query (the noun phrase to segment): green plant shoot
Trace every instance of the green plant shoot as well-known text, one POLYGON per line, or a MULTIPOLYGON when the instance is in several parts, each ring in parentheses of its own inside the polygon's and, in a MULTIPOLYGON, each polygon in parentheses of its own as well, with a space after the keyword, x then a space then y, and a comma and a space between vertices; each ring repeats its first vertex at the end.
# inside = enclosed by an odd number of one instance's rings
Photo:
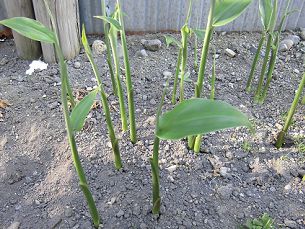
POLYGON ((111 24, 110 25, 109 34, 108 34, 111 46, 113 59, 114 59, 115 71, 116 85, 118 92, 120 111, 122 126, 122 130, 125 131, 128 129, 126 111, 124 100, 123 88, 122 87, 120 76, 120 66, 118 53, 117 48, 117 37, 118 33, 122 28, 120 24, 116 19, 118 16, 118 10, 116 9, 117 10, 113 13, 113 17, 96 16, 94 17, 106 21, 111 24))
MULTIPOLYGON (((243 0, 239 1, 231 0, 210 0, 210 9, 204 38, 198 75, 197 82, 195 86, 195 97, 198 98, 201 96, 203 85, 206 66, 207 58, 208 56, 210 43, 214 29, 217 27, 225 25, 231 22, 237 18, 249 5, 253 0, 243 0)), ((193 150, 195 141, 200 144, 201 140, 201 136, 198 136, 200 139, 194 140, 194 137, 190 136, 188 139, 188 145, 193 150)))
MULTIPOLYGON (((194 99, 185 100, 177 105, 174 109, 160 116, 161 111, 162 101, 157 114, 156 134, 154 148, 154 156, 151 160, 153 176, 153 213, 158 215, 160 208, 161 201, 159 187, 160 183, 158 165, 158 155, 160 139, 165 140, 178 140, 190 136, 200 134, 204 134, 228 128, 244 126, 252 128, 247 116, 232 106, 224 102, 197 98, 192 98, 194 99)), ((163 102, 164 97, 163 95, 162 100, 163 102)))
POLYGON ((122 12, 119 0, 117 0, 118 16, 120 25, 122 27, 120 31, 121 39, 123 50, 124 60, 126 80, 127 91, 128 105, 129 116, 130 130, 130 138, 132 143, 135 144, 137 140, 136 131, 135 111, 134 100, 134 96, 133 87, 132 83, 130 66, 128 54, 127 44, 125 31, 124 27, 123 12, 122 12))
POLYGON ((47 4, 46 5, 47 9, 51 17, 51 20, 54 32, 51 31, 39 22, 32 19, 22 17, 18 17, 0 21, 0 24, 4 25, 14 30, 24 36, 31 39, 38 41, 50 43, 55 45, 56 54, 59 60, 60 67, 61 81, 61 97, 63 108, 64 117, 66 126, 68 138, 72 153, 72 157, 75 168, 79 178, 79 184, 82 191, 87 201, 89 208, 93 221, 95 227, 98 228, 100 224, 100 218, 87 182, 85 174, 83 169, 81 163, 77 149, 75 138, 75 135, 69 113, 68 100, 67 94, 68 82, 68 74, 67 67, 60 45, 58 37, 56 32, 54 20, 51 14, 47 4))
MULTIPOLYGON (((103 26, 104 32, 105 42, 107 49, 107 62, 109 69, 112 85, 113 91, 116 96, 118 95, 117 93, 117 89, 116 85, 115 76, 114 74, 111 54, 111 47, 109 39, 109 22, 108 24, 106 20, 103 20, 103 26)), ((107 17, 106 11, 106 7, 105 0, 101 0, 102 10, 102 15, 105 17, 107 17)))
POLYGON ((305 72, 300 83, 289 111, 286 119, 285 124, 282 130, 279 134, 277 138, 276 144, 275 145, 277 149, 281 148, 284 143, 285 137, 291 124, 298 104, 301 98, 302 92, 304 88, 305 84, 305 72))
POLYGON ((118 140, 116 137, 111 117, 109 105, 108 103, 106 94, 103 86, 102 79, 97 66, 95 62, 90 48, 87 40, 85 28, 83 25, 82 34, 82 42, 87 56, 90 62, 95 76, 97 81, 98 87, 101 93, 101 100, 103 108, 105 115, 107 127, 112 147, 114 159, 115 168, 118 170, 122 168, 122 164, 121 159, 119 147, 118 140))

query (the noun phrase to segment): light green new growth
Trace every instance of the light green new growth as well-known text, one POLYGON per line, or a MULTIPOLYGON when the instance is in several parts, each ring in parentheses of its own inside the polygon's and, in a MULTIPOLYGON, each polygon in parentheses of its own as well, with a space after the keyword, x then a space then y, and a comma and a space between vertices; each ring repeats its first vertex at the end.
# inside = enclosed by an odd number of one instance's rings
POLYGON ((120 154, 118 140, 115 135, 115 130, 114 132, 113 124, 111 118, 110 110, 105 91, 103 86, 102 79, 97 66, 95 62, 90 48, 87 40, 85 28, 83 25, 82 34, 82 41, 85 51, 90 62, 95 76, 97 81, 98 87, 100 89, 101 95, 101 100, 103 108, 105 115, 107 126, 111 143, 114 157, 115 167, 118 171, 122 166, 121 158, 120 154))
POLYGON ((128 106, 129 113, 130 131, 130 136, 131 142, 135 144, 137 140, 136 131, 135 110, 134 104, 133 87, 131 77, 131 73, 129 60, 128 53, 126 37, 124 28, 123 13, 121 9, 120 3, 119 0, 117 0, 118 15, 120 24, 122 28, 121 28, 120 32, 123 50, 124 60, 125 69, 126 81, 127 88, 128 106))
MULTIPOLYGON (((103 21, 103 25, 105 41, 107 49, 107 63, 109 68, 112 85, 113 91, 116 96, 118 95, 117 92, 117 90, 115 78, 113 70, 113 67, 111 57, 111 48, 109 38, 109 23, 107 23, 104 19, 103 21)), ((106 12, 106 7, 105 0, 101 0, 102 10, 102 15, 105 17, 107 17, 106 12)))
MULTIPOLYGON (((123 88, 122 87, 120 76, 120 66, 118 53, 117 48, 117 35, 118 31, 115 25, 114 24, 110 24, 109 37, 112 50, 112 55, 114 60, 115 68, 115 72, 116 84, 118 92, 119 101, 120 111, 122 126, 122 130, 125 131, 128 129, 126 112, 124 100, 123 88)), ((117 11, 114 13, 114 17, 117 17, 118 12, 117 11)))
POLYGON ((293 120, 294 112, 295 114, 296 109, 301 97, 305 84, 305 72, 300 83, 297 91, 292 104, 288 113, 288 115, 286 119, 285 124, 282 130, 279 134, 277 138, 276 145, 275 143, 276 148, 281 148, 284 143, 284 139, 291 124, 293 120))

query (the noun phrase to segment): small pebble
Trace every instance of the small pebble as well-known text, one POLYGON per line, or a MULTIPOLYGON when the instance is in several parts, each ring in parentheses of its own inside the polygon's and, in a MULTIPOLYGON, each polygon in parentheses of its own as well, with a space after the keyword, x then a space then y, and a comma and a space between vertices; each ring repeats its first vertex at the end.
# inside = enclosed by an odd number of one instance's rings
POLYGON ((232 58, 236 56, 236 52, 235 52, 232 50, 228 48, 226 49, 225 50, 225 54, 229 56, 229 57, 233 57, 232 58))
POLYGON ((79 69, 81 67, 81 63, 79 62, 75 62, 74 64, 74 68, 77 69, 79 69))

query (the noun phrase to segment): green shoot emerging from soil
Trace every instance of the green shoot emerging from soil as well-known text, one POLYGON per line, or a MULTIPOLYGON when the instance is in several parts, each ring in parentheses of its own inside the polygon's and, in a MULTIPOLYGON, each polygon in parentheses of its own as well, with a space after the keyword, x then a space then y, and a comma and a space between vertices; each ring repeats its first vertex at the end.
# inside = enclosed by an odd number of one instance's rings
MULTIPOLYGON (((116 85, 115 76, 113 71, 113 67, 111 53, 111 47, 109 37, 109 28, 110 26, 108 22, 104 20, 103 21, 103 26, 104 32, 105 42, 107 49, 107 63, 109 68, 112 85, 113 91, 116 96, 117 96, 117 89, 116 85)), ((107 17, 106 11, 106 7, 105 0, 101 0, 102 10, 102 15, 105 17, 107 17)))
POLYGON ((275 227, 274 220, 267 214, 265 213, 259 218, 247 221, 246 225, 245 225, 239 228, 241 229, 274 229, 275 227))
POLYGON ((60 45, 55 26, 55 21, 46 2, 44 2, 50 15, 54 33, 51 31, 38 21, 22 17, 18 17, 0 21, 0 23, 14 30, 24 36, 34 40, 54 44, 57 56, 59 60, 61 79, 61 97, 65 122, 68 138, 72 153, 72 157, 75 168, 78 175, 80 187, 87 201, 94 225, 97 228, 100 224, 100 218, 93 198, 87 183, 86 177, 80 161, 75 139, 75 132, 82 129, 85 119, 90 110, 95 98, 97 91, 94 91, 77 104, 70 114, 69 110, 67 92, 68 94, 68 74, 67 67, 60 45), (78 110, 74 113, 73 110, 78 110), (78 113, 80 115, 73 115, 78 113))
POLYGON ((294 11, 289 12, 291 0, 287 1, 285 10, 281 19, 278 31, 274 31, 277 22, 278 8, 278 0, 259 0, 259 9, 261 20, 263 25, 263 29, 261 37, 256 54, 254 58, 248 80, 247 82, 246 91, 250 92, 251 88, 251 84, 253 80, 255 71, 262 48, 265 42, 266 37, 268 37, 265 54, 257 88, 255 94, 254 101, 262 104, 265 100, 268 90, 270 84, 272 80, 272 77, 276 62, 276 58, 278 53, 280 41, 280 36, 285 22, 289 14, 293 13, 294 11), (263 88, 264 80, 266 85, 263 88), (266 79, 265 79, 266 71, 267 73, 266 79))
POLYGON ((160 116, 165 93, 164 91, 162 98, 157 114, 156 130, 156 134, 153 152, 153 158, 151 159, 152 173, 153 197, 153 213, 158 214, 160 210, 160 201, 161 201, 159 185, 160 184, 158 160, 160 139, 167 140, 178 140, 191 135, 204 134, 224 129, 242 126, 245 126, 251 128, 251 124, 246 116, 235 108, 224 102, 197 98, 186 100, 180 103, 172 110, 160 116))
POLYGON ((294 114, 296 110, 298 104, 301 98, 301 95, 303 91, 305 84, 305 72, 300 83, 289 111, 286 119, 285 124, 282 130, 279 134, 277 138, 276 145, 275 143, 276 148, 281 148, 284 143, 285 135, 286 135, 288 130, 292 123, 294 114))
POLYGON ((122 164, 120 154, 118 140, 115 135, 115 134, 111 117, 109 105, 108 103, 106 94, 102 83, 102 79, 97 67, 97 66, 94 61, 92 53, 87 40, 85 28, 83 25, 82 34, 82 41, 85 51, 90 62, 92 66, 93 71, 96 78, 101 95, 101 100, 103 108, 105 115, 107 126, 111 143, 113 151, 115 166, 115 167, 118 171, 121 167, 122 169, 122 164))
MULTIPOLYGON (((203 41, 203 45, 200 63, 197 82, 195 86, 195 97, 198 98, 201 96, 203 85, 206 67, 207 58, 208 56, 210 43, 215 27, 219 27, 227 24, 239 17, 242 12, 248 7, 252 0, 233 1, 229 0, 210 0, 210 8, 207 25, 206 27, 204 40, 203 41)), ((188 139, 188 144, 190 149, 196 149, 196 152, 199 152, 200 147, 201 143, 201 136, 199 135, 196 140, 192 135, 188 139)))

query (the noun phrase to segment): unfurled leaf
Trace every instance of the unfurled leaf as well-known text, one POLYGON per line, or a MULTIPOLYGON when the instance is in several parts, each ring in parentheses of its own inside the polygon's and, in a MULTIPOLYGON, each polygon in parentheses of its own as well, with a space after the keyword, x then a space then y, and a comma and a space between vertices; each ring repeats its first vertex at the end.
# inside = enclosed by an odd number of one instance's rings
POLYGON ((156 135, 161 139, 176 140, 189 136, 208 133, 223 129, 242 126, 251 127, 251 125, 246 115, 241 112, 237 109, 225 102, 196 98, 187 100, 186 100, 177 105, 174 109, 166 113, 159 118, 156 135))
POLYGON ((35 20, 29 18, 21 17, 16 17, 12 18, 0 21, 0 24, 4 25, 14 30, 18 33, 24 36, 33 40, 38 41, 49 43, 55 43, 56 41, 55 34, 51 31, 45 26, 41 23, 35 20))
POLYGON ((181 44, 180 41, 179 41, 175 38, 172 36, 165 35, 164 38, 165 36, 166 46, 169 47, 171 45, 176 45, 180 48, 181 48, 181 44))
POLYGON ((198 39, 202 41, 203 39, 204 41, 205 34, 205 30, 203 29, 192 29, 192 31, 198 39))
POLYGON ((114 17, 99 16, 93 16, 96 18, 103 20, 107 22, 113 26, 118 30, 122 30, 122 26, 120 25, 119 21, 113 18, 114 17))
POLYGON ((79 131, 83 128, 85 121, 85 120, 91 109, 93 105, 96 98, 97 92, 98 94, 98 89, 92 91, 79 102, 72 111, 71 115, 70 115, 72 127, 74 131, 79 131))
MULTIPOLYGON (((193 81, 189 78, 190 76, 190 72, 186 72, 184 76, 184 81, 187 82, 191 82, 193 81)), ((178 78, 181 79, 181 74, 179 74, 178 78)))
POLYGON ((227 24, 231 22, 241 15, 240 14, 249 6, 249 4, 253 1, 251 0, 214 0, 216 1, 215 5, 215 9, 213 17, 213 26, 216 27, 222 26, 227 24))
POLYGON ((260 0, 259 3, 259 10, 263 26, 266 31, 269 29, 272 17, 273 9, 273 0, 260 0))

